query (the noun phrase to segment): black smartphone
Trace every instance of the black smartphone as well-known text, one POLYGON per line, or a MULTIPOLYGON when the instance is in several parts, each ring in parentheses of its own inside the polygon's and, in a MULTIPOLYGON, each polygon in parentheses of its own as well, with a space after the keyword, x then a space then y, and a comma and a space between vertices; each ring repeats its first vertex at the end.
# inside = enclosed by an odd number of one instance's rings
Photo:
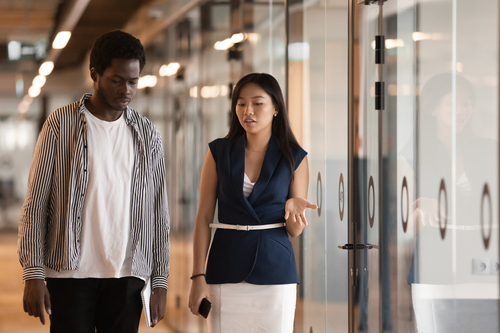
POLYGON ((205 318, 207 318, 211 308, 211 303, 207 298, 203 298, 201 302, 198 310, 199 310, 200 315, 204 317, 205 318))

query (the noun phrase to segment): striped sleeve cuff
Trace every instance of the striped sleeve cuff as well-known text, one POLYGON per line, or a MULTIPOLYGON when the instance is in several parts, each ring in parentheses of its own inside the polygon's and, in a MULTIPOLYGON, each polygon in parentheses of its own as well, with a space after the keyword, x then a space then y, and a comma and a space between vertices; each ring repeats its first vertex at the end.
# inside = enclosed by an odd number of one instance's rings
POLYGON ((154 289, 160 287, 166 289, 168 289, 168 280, 166 277, 162 276, 155 276, 157 277, 152 277, 152 286, 151 284, 152 289, 154 289))
POLYGON ((23 281, 34 279, 40 279, 44 280, 45 278, 44 268, 42 267, 27 267, 23 269, 23 273, 22 277, 23 281))

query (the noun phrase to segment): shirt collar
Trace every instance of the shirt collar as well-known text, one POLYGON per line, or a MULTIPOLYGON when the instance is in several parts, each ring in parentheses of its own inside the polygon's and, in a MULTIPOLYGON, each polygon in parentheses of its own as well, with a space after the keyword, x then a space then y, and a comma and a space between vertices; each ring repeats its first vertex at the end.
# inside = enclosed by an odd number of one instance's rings
MULTIPOLYGON (((84 112, 85 106, 85 101, 91 97, 92 95, 91 93, 88 93, 84 94, 80 101, 79 107, 79 111, 83 116, 84 112)), ((132 117, 132 110, 128 105, 127 107, 124 112, 125 112, 125 118, 127 125, 130 125, 131 123, 135 123, 134 119, 132 117)))

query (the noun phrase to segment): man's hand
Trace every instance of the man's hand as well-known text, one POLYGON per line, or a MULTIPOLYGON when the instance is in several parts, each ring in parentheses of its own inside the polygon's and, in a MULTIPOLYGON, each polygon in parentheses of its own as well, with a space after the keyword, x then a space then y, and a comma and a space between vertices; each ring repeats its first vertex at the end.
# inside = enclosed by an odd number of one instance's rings
POLYGON ((163 319, 165 314, 166 304, 167 290, 163 288, 155 288, 152 293, 150 301, 151 317, 152 323, 152 327, 154 327, 163 319))
POLYGON ((51 307, 49 293, 47 287, 42 279, 33 279, 31 280, 26 280, 25 284, 23 302, 23 307, 25 312, 27 312, 30 316, 39 317, 42 324, 45 325, 45 320, 44 309, 50 316, 51 312, 51 307))

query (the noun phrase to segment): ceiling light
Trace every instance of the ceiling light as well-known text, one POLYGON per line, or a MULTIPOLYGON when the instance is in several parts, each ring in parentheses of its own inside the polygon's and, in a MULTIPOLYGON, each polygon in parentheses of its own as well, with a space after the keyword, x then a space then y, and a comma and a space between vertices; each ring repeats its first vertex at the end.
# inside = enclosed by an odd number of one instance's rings
POLYGON ((230 40, 232 39, 228 38, 223 41, 219 41, 214 44, 214 48, 217 50, 226 50, 233 46, 235 44, 230 40))
POLYGON ((41 75, 48 76, 52 71, 54 67, 54 63, 51 61, 46 61, 40 66, 39 73, 41 75))
POLYGON ((174 62, 167 65, 162 65, 159 71, 159 75, 162 76, 171 76, 175 75, 180 67, 180 64, 176 62, 174 62))
POLYGON ((40 87, 32 86, 31 86, 28 91, 29 96, 33 98, 37 97, 40 93, 41 91, 40 87))
POLYGON ((140 89, 148 87, 153 87, 156 85, 157 81, 157 77, 154 75, 145 75, 147 76, 140 77, 139 80, 137 88, 140 89))
POLYGON ((440 33, 429 33, 419 32, 417 31, 412 33, 412 37, 414 41, 429 40, 441 40, 445 39, 445 35, 440 33))
POLYGON ((221 85, 220 88, 220 95, 223 96, 227 96, 229 93, 229 87, 226 85, 221 85))
POLYGON ((58 33, 53 42, 52 47, 55 49, 61 49, 65 47, 69 40, 71 36, 71 32, 69 31, 62 31, 58 33))
POLYGON ((27 112, 29 109, 30 105, 23 102, 21 102, 18 106, 18 111, 23 114, 27 112))
POLYGON ((13 60, 18 60, 21 58, 22 54, 22 45, 20 41, 11 41, 7 44, 8 54, 8 59, 12 61, 13 60))
POLYGON ((246 39, 246 35, 243 33, 236 33, 238 34, 233 34, 230 40, 231 40, 232 43, 238 43, 244 41, 246 39))
POLYGON ((260 35, 257 33, 247 33, 246 36, 250 43, 255 44, 260 41, 260 35))
POLYGON ((385 41, 385 45, 386 49, 398 48, 399 47, 404 47, 404 40, 400 39, 388 39, 385 41))
POLYGON ((218 86, 203 86, 200 91, 200 94, 202 98, 214 98, 219 96, 220 94, 220 87, 218 86))
POLYGON ((198 87, 196 86, 194 86, 190 88, 190 96, 194 98, 198 97, 198 87))
POLYGON ((32 85, 40 88, 43 87, 46 82, 46 77, 43 75, 37 75, 33 80, 32 85))
POLYGON ((27 94, 27 95, 24 96, 22 101, 28 104, 31 104, 32 102, 32 97, 27 94))

